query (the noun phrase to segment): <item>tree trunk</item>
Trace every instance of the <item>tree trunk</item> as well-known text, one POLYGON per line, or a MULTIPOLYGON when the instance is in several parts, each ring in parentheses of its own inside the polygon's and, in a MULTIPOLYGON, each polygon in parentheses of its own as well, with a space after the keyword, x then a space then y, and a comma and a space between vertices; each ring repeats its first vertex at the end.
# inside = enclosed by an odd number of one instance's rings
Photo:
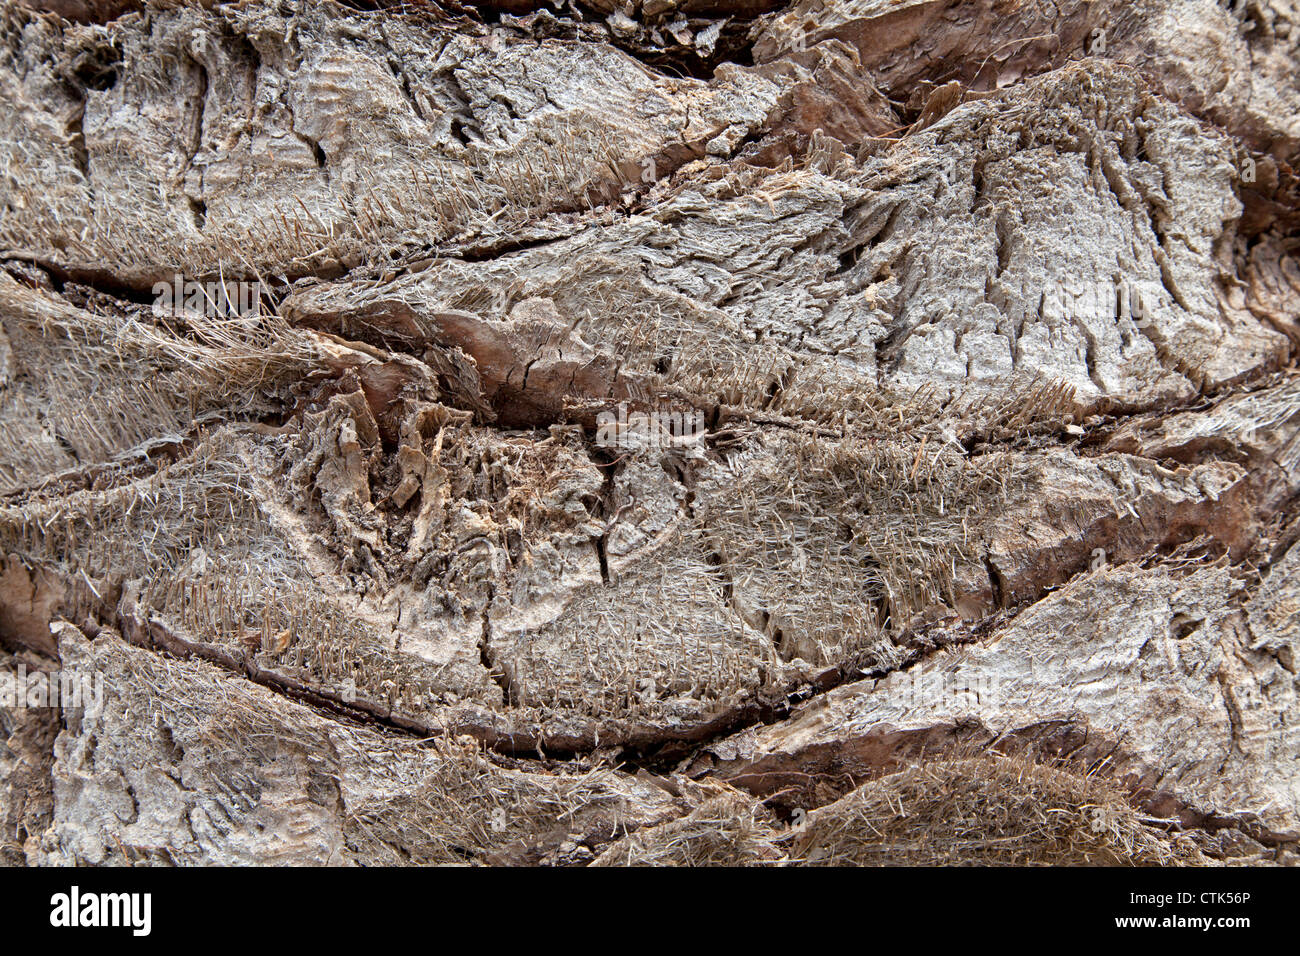
POLYGON ((144 863, 471 863, 1296 862, 1300 831, 1300 377, 1293 358, 1300 343, 1300 6, 1293 0, 591 0, 476 5, 292 0, 6 3, 0 9, 0 745, 0 858, 19 865, 144 863))

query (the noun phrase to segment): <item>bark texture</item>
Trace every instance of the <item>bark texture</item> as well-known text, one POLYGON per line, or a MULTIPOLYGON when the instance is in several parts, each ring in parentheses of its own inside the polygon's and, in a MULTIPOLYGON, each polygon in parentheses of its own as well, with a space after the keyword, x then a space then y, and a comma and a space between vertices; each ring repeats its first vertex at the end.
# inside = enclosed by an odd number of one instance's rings
POLYGON ((1296 862, 1300 832, 1300 105, 1300 6, 1293 0, 563 0, 554 3, 68 2, 0 3, 0 538, 0 860, 13 864, 256 863, 743 864, 1296 862), (32 701, 32 674, 92 675, 103 691, 92 703, 32 701), (258 283, 254 310, 222 309, 216 283, 258 283), (186 281, 208 285, 176 310, 157 297, 186 281))

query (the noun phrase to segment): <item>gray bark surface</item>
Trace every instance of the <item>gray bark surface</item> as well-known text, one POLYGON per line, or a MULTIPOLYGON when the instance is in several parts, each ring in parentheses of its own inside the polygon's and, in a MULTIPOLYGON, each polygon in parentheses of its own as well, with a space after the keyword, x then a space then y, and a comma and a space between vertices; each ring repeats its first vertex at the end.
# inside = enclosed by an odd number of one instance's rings
POLYGON ((1300 835, 1300 179, 1300 8, 1294 0, 694 0, 377 4, 282 2, 0 2, 0 608, 0 691, 34 671, 95 675, 103 706, 0 706, 0 861, 14 865, 276 863, 358 864, 1295 863, 1300 835), (255 315, 161 307, 157 291, 175 281, 263 283, 255 315), (650 412, 704 429, 663 434, 650 412))

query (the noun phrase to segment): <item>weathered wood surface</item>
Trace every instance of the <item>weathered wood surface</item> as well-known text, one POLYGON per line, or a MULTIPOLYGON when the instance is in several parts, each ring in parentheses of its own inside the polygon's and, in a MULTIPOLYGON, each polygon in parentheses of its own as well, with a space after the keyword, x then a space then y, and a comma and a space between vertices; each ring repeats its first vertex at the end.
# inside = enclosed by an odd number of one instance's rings
MULTIPOLYGON (((242 862, 745 863, 879 861, 860 824, 892 797, 942 782, 980 819, 1015 819, 1034 798, 1108 807, 1105 828, 1016 834, 1019 849, 971 854, 984 862, 1293 860, 1300 833, 1300 521, 1300 258, 1299 7, 1291 0, 1231 5, 1208 0, 807 0, 780 2, 496 3, 475 14, 425 3, 371 11, 330 3, 60 3, 51 15, 9 0, 0 13, 0 605, 1 679, 59 667, 103 676, 103 708, 0 706, 0 857, 9 863, 242 862), (257 315, 170 314, 155 296, 175 280, 264 282, 257 315), (651 411, 703 428, 665 437, 636 416, 651 411)), ((948 820, 928 838, 974 844, 948 820)))

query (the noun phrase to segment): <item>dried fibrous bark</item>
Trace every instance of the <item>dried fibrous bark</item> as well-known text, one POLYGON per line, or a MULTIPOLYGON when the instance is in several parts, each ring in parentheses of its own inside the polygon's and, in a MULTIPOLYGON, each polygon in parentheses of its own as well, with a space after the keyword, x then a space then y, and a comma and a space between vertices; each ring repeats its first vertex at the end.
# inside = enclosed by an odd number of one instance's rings
POLYGON ((237 863, 600 865, 1008 864, 1294 862, 1300 835, 1300 516, 1299 6, 1292 0, 796 0, 497 3, 130 2, 41 5, 10 0, 0 10, 0 444, 0 859, 20 864, 237 863), (96 701, 33 706, 30 674, 91 674, 103 688, 96 701), (226 283, 255 284, 255 309, 215 309, 226 283))

